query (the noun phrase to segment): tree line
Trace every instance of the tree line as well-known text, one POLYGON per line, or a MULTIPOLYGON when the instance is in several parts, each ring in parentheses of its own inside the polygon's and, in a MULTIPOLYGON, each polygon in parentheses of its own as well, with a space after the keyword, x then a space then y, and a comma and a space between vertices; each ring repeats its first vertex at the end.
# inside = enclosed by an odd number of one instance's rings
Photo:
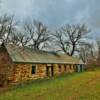
POLYGON ((39 21, 35 20, 28 19, 23 21, 23 22, 16 21, 13 16, 11 16, 5 15, 0 17, 0 43, 4 42, 5 43, 9 43, 14 44, 19 46, 33 48, 39 50, 49 50, 60 53, 63 53, 67 55, 72 56, 78 55, 82 60, 82 61, 86 63, 89 60, 87 59, 94 58, 92 59, 98 58, 96 57, 100 55, 100 42, 99 37, 96 41, 95 39, 96 46, 92 45, 94 44, 90 42, 89 33, 92 31, 84 24, 76 24, 72 25, 68 24, 63 26, 62 27, 55 30, 53 30, 49 29, 46 25, 39 21))

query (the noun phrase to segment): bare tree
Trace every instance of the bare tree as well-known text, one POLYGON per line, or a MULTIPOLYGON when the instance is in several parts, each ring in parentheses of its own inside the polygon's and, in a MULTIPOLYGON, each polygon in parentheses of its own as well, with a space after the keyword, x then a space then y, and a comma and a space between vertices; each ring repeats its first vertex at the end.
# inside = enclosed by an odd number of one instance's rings
POLYGON ((9 36, 14 33, 15 33, 16 29, 16 25, 19 23, 14 20, 14 16, 7 16, 9 17, 9 21, 8 22, 6 35, 5 42, 9 42, 9 36))
POLYGON ((32 22, 31 20, 25 21, 24 25, 22 26, 24 27, 20 26, 21 30, 20 31, 16 29, 15 25, 14 27, 15 24, 13 22, 13 18, 8 25, 7 23, 8 26, 7 27, 6 37, 5 42, 10 43, 11 43, 25 47, 26 46, 28 46, 35 49, 42 49, 46 47, 47 47, 48 43, 48 42, 50 39, 50 35, 48 29, 42 22, 34 21, 32 22))
POLYGON ((85 63, 87 63, 89 59, 93 59, 92 58, 94 59, 94 51, 93 47, 94 49, 93 44, 88 43, 86 44, 81 45, 78 49, 78 53, 81 60, 85 63))
POLYGON ((27 21, 26 23, 25 21, 24 28, 25 33, 29 35, 31 39, 29 46, 32 48, 37 49, 41 49, 46 46, 44 45, 47 44, 47 43, 50 39, 50 35, 48 29, 42 22, 36 21, 27 21))
POLYGON ((9 19, 6 15, 2 16, 0 18, 0 39, 4 40, 2 39, 4 38, 6 31, 7 33, 7 27, 9 19))
POLYGON ((67 25, 64 27, 63 27, 56 31, 57 32, 53 34, 54 38, 54 43, 55 41, 56 45, 58 45, 58 48, 59 46, 61 50, 68 55, 72 56, 72 54, 73 56, 75 52, 78 45, 84 43, 86 38, 87 38, 87 35, 89 31, 85 25, 84 24, 82 25, 67 25))
POLYGON ((11 43, 22 46, 26 46, 29 41, 30 41, 30 37, 22 31, 22 28, 19 32, 19 27, 21 26, 18 26, 18 22, 16 20, 15 22, 14 16, 11 16, 5 15, 1 17, 0 18, 0 25, 1 25, 0 29, 1 27, 0 32, 0 36, 3 42, 7 43, 11 43))
POLYGON ((27 46, 27 45, 31 38, 29 37, 25 34, 21 32, 19 32, 18 31, 10 35, 9 39, 9 43, 10 43, 20 46, 24 47, 27 46))
POLYGON ((5 14, 5 15, 0 17, 0 39, 3 41, 8 42, 10 34, 14 32, 15 31, 15 27, 16 23, 14 20, 14 16, 9 16, 5 14))
POLYGON ((98 54, 100 57, 100 39, 99 37, 96 41, 97 44, 98 54))

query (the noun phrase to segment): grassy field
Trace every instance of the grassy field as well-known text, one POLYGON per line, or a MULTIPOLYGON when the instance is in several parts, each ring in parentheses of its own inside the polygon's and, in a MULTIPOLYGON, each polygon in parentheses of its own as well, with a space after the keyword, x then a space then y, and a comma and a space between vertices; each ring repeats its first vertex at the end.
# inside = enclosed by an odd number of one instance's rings
POLYGON ((100 100, 100 70, 96 70, 94 71, 79 73, 75 73, 67 75, 63 75, 59 77, 51 78, 53 79, 48 79, 38 80, 30 84, 22 86, 23 87, 18 87, 15 89, 13 89, 1 94, 0 96, 0 100, 100 100))

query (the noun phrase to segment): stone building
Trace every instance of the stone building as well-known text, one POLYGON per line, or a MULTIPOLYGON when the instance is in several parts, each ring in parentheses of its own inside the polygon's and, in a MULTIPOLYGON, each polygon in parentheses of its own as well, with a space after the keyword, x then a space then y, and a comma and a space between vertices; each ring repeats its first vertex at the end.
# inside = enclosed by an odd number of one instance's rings
MULTIPOLYGON (((7 82, 11 83, 14 82, 24 81, 28 80, 32 80, 40 78, 49 77, 53 77, 55 75, 59 75, 64 73, 75 72, 82 72, 84 68, 84 63, 77 58, 68 56, 63 54, 59 54, 51 52, 42 51, 36 50, 30 48, 24 47, 24 48, 10 44, 2 44, 0 48, 0 75, 4 77, 3 78, 6 77, 7 82)), ((0 77, 1 78, 3 77, 0 77)))

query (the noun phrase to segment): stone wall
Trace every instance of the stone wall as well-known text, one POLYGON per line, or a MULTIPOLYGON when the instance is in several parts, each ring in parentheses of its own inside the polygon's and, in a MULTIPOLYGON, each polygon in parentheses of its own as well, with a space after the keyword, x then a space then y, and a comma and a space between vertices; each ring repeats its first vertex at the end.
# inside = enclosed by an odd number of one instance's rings
POLYGON ((0 48, 0 85, 2 85, 6 83, 7 83, 8 80, 10 80, 10 76, 12 75, 13 68, 13 64, 11 59, 10 58, 8 53, 5 47, 4 46, 0 48))
POLYGON ((34 74, 30 73, 32 72, 32 64, 15 64, 14 67, 13 74, 13 78, 12 78, 14 82, 20 81, 29 80, 33 79, 42 78, 46 76, 46 72, 45 69, 46 71, 46 66, 41 64, 37 64, 39 65, 35 64, 36 68, 36 73, 34 74))
POLYGON ((0 48, 0 74, 7 74, 9 72, 11 72, 9 71, 13 68, 11 68, 12 66, 12 62, 7 51, 5 47, 4 46, 0 48))
MULTIPOLYGON (((32 72, 32 64, 15 64, 14 67, 12 76, 11 77, 13 78, 9 78, 13 80, 13 82, 23 81, 28 80, 34 80, 35 79, 47 77, 46 72, 46 66, 48 66, 47 64, 37 64, 33 65, 36 66, 36 73, 34 74, 30 73, 32 72)), ((57 64, 53 64, 55 65, 51 65, 53 66, 54 70, 54 75, 59 75, 64 73, 73 72, 74 72, 74 69, 72 64, 71 67, 69 65, 60 65, 61 67, 61 71, 59 71, 59 65, 57 64), (65 71, 65 66, 66 66, 66 70, 65 71)), ((50 67, 51 66, 50 63, 49 65, 50 67)))
POLYGON ((61 67, 61 71, 59 71, 59 65, 58 64, 54 64, 53 67, 54 65, 54 74, 57 75, 61 74, 66 73, 74 72, 75 70, 74 69, 74 65, 64 65, 60 65, 61 67), (65 71, 65 66, 66 66, 66 70, 65 71))

